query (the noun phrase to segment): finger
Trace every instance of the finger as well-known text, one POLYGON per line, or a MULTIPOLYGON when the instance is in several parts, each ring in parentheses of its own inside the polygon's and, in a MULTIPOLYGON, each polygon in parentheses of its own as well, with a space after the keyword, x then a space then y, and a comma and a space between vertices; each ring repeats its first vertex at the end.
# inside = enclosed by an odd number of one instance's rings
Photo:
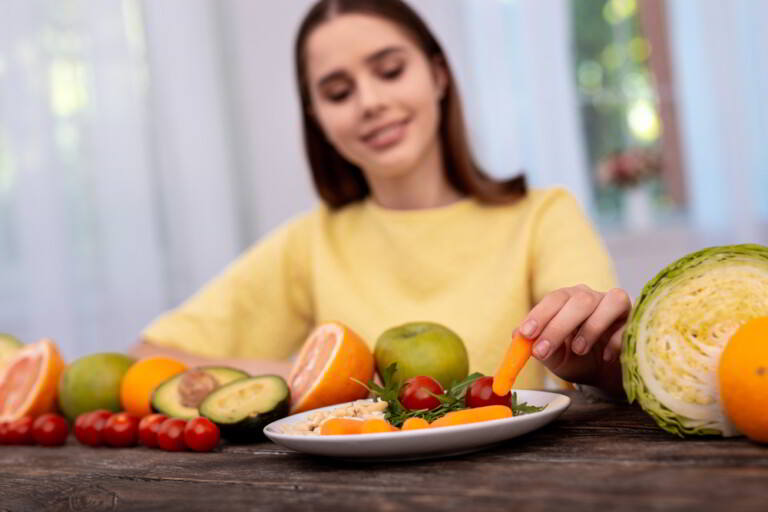
POLYGON ((568 335, 574 332, 594 311, 600 300, 600 294, 583 290, 579 290, 574 292, 569 300, 546 326, 542 332, 533 350, 535 355, 541 360, 545 360, 550 354, 558 350, 568 335))
POLYGON ((526 338, 531 339, 535 339, 542 330, 560 310, 567 302, 570 298, 568 291, 561 289, 546 295, 529 313, 519 329, 520 334, 526 338))
POLYGON ((603 361, 607 363, 613 363, 618 357, 620 353, 622 344, 624 330, 626 329, 626 324, 624 324, 614 332, 611 336, 603 351, 603 361))
POLYGON ((622 289, 613 289, 605 294, 595 310, 583 324, 574 339, 572 346, 573 352, 578 355, 583 355, 588 353, 603 334, 607 333, 616 320, 627 317, 630 307, 630 303, 628 295, 622 289))

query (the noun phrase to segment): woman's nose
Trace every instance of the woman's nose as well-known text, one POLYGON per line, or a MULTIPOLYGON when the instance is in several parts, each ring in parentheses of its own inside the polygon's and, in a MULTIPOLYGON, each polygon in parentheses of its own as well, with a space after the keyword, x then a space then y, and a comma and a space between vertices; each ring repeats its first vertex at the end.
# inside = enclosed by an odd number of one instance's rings
POLYGON ((376 115, 386 108, 386 102, 379 87, 370 80, 362 80, 358 82, 358 100, 363 118, 369 118, 376 115))

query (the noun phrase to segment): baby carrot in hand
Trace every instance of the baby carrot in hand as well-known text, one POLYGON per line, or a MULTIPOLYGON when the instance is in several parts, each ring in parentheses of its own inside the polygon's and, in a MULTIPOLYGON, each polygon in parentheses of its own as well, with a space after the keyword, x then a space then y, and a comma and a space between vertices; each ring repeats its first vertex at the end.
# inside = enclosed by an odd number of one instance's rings
POLYGON ((533 340, 527 339, 516 333, 507 350, 503 360, 493 379, 492 389, 495 394, 500 396, 504 396, 511 390, 515 380, 532 353, 533 340))

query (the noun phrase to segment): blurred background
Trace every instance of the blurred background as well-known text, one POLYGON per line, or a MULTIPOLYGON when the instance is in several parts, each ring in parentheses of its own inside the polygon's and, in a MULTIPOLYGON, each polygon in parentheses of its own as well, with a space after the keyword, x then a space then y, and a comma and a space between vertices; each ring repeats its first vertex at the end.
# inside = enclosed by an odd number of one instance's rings
MULTIPOLYGON (((45 335, 57 339, 67 359, 95 351, 129 349, 142 327, 163 310, 177 305, 267 231, 316 203, 303 154, 292 60, 292 45, 296 27, 312 0, 265 2, 254 0, 2 0, 0 19, 0 329, 30 342, 45 335)), ((524 169, 534 187, 565 186, 578 197, 604 237, 618 267, 622 284, 634 296, 662 267, 688 252, 710 245, 747 242, 768 244, 768 56, 768 1, 757 0, 409 0, 438 34, 457 75, 478 159, 493 176, 511 176, 524 169)))

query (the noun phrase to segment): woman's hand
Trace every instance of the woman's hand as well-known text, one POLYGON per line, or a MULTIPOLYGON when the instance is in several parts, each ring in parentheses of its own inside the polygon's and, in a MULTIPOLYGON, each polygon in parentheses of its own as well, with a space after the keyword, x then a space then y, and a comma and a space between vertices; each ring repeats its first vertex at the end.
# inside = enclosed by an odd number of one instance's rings
POLYGON ((559 377, 568 381, 595 386, 613 394, 621 394, 621 370, 618 359, 624 327, 631 308, 631 300, 623 289, 613 289, 604 293, 595 291, 584 285, 560 289, 547 295, 531 310, 518 331, 525 337, 534 340, 533 355, 559 377))

